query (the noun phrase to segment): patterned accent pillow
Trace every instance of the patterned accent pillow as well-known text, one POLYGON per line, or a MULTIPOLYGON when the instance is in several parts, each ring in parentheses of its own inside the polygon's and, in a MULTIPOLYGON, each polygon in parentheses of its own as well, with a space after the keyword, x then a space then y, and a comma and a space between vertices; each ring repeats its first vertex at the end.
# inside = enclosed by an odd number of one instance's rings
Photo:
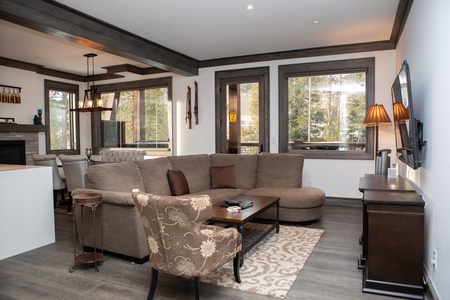
POLYGON ((184 174, 181 170, 170 170, 170 168, 167 172, 167 175, 171 191, 173 196, 178 196, 191 193, 190 192, 188 183, 184 174))
POLYGON ((235 171, 235 165, 229 165, 225 166, 218 166, 210 167, 211 187, 212 189, 223 188, 237 188, 236 184, 235 171))

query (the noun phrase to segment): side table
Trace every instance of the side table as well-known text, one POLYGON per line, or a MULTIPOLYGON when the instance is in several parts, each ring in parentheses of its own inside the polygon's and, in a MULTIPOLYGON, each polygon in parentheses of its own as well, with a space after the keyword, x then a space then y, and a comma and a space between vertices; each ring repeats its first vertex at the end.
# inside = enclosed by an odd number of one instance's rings
POLYGON ((72 203, 73 207, 73 220, 74 242, 74 264, 70 271, 71 272, 75 272, 77 263, 86 264, 90 264, 94 263, 95 267, 95 271, 99 271, 98 267, 97 262, 103 262, 107 260, 103 253, 103 225, 102 212, 100 215, 100 227, 101 243, 100 245, 101 249, 101 253, 97 253, 97 249, 96 214, 97 207, 102 204, 102 195, 97 193, 88 193, 75 195, 74 194, 72 203), (83 212, 84 208, 91 208, 93 213, 93 226, 94 248, 93 252, 85 252, 84 247, 84 231, 83 212), (82 248, 83 248, 82 253, 77 256, 76 233, 77 224, 76 223, 76 212, 77 207, 80 207, 80 214, 81 224, 79 224, 81 229, 81 233, 79 237, 82 248))

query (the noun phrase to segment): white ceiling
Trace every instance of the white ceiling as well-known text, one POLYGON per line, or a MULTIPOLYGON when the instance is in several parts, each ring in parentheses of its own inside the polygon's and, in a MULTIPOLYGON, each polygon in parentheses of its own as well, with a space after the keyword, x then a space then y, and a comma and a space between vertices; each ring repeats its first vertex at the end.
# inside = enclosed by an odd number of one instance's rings
MULTIPOLYGON (((126 0, 57 0, 59 2, 166 47, 196 59, 201 60, 329 46, 390 40, 399 0, 240 0, 213 1, 209 0, 126 0), (249 11, 244 7, 250 3, 254 4, 256 9, 249 11), (316 25, 312 21, 320 21, 316 25)), ((0 19, 0 56, 45 66, 47 68, 83 75, 86 73, 86 60, 83 55, 92 51, 99 55, 95 59, 96 73, 104 73, 101 67, 128 63, 141 67, 148 66, 53 37, 4 21, 0 19)))

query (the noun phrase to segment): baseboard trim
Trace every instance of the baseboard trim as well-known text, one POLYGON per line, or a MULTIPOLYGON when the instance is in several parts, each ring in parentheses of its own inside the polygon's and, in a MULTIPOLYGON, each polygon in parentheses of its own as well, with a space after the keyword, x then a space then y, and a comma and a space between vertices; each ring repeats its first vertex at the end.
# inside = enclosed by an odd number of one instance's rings
POLYGON ((362 207, 362 203, 361 199, 351 198, 328 197, 327 197, 326 197, 325 201, 325 205, 343 206, 362 207))
POLYGON ((440 300, 440 299, 435 288, 431 279, 429 276, 427 271, 425 267, 423 272, 424 276, 424 299, 427 300, 440 300))

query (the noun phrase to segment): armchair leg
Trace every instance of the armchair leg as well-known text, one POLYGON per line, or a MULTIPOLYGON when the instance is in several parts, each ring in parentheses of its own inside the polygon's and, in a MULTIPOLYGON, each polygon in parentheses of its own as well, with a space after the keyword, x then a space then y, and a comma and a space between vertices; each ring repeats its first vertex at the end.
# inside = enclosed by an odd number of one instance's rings
POLYGON ((156 289, 156 287, 158 279, 158 271, 152 267, 152 272, 151 277, 152 275, 151 284, 147 298, 147 300, 152 300, 154 296, 156 289))
POLYGON ((233 267, 235 279, 237 283, 241 283, 240 274, 239 269, 240 271, 241 259, 241 252, 238 252, 233 260, 233 267))
POLYGON ((195 294, 195 300, 199 300, 199 281, 198 277, 194 277, 195 294))

